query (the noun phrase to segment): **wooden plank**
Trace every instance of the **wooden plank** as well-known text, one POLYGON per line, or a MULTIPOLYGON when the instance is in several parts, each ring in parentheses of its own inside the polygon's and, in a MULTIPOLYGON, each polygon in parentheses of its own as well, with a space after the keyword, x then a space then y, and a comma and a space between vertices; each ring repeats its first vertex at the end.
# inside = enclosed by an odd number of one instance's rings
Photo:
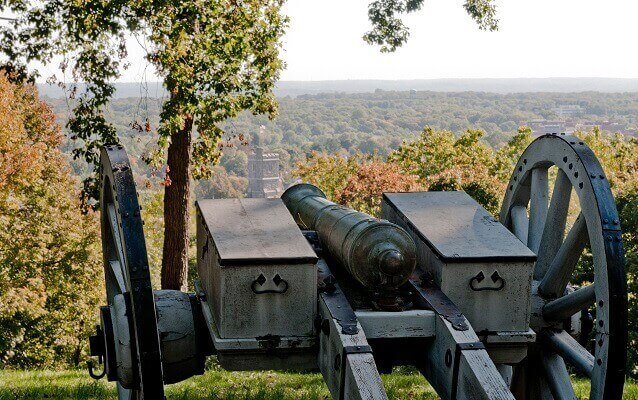
POLYGON ((589 285, 578 289, 569 294, 547 303, 543 308, 543 317, 548 321, 562 321, 583 310, 594 304, 596 300, 595 289, 595 284, 591 284, 589 285))
POLYGON ((442 192, 384 193, 384 202, 395 210, 414 232, 444 261, 487 260, 514 261, 535 259, 534 254, 507 229, 465 192, 442 192))
POLYGON ((436 337, 428 347, 424 349, 422 363, 419 367, 422 373, 437 392, 440 397, 445 400, 469 399, 482 400, 514 400, 513 396, 498 370, 485 349, 460 349, 459 346, 480 345, 479 339, 472 328, 464 331, 457 330, 442 315, 436 315, 436 337))
POLYGON ((565 331, 555 332, 547 330, 543 332, 544 337, 546 340, 545 342, 549 347, 553 351, 562 357, 565 361, 584 374, 591 378, 594 366, 594 356, 590 353, 571 336, 565 331))
POLYGON ((540 279, 545 275, 552 261, 561 247, 563 240, 572 189, 571 182, 563 170, 559 170, 556 180, 541 239, 539 247, 538 256, 535 268, 535 278, 540 279))
POLYGON ((528 246, 534 253, 538 254, 541 239, 543 232, 548 210, 548 171, 546 167, 539 167, 532 170, 530 200, 530 216, 528 234, 528 246))
POLYGON ((116 260, 110 260, 109 263, 110 268, 116 280, 119 287, 119 293, 123 293, 126 292, 126 289, 122 270, 120 262, 116 260))
MULTIPOLYGON (((216 350, 222 352, 245 351, 262 351, 264 348, 264 342, 254 338, 221 338, 208 302, 201 299, 202 307, 202 312, 214 346, 216 350)), ((284 349, 291 348, 289 349, 311 348, 316 345, 316 338, 313 336, 288 336, 279 338, 278 348, 284 349)))
POLYGON ((396 312, 372 311, 356 311, 355 313, 368 339, 387 338, 422 338, 433 337, 435 334, 435 312, 428 310, 406 310, 408 311, 396 312))
POLYGON ((552 394, 555 400, 577 400, 571 381, 569 374, 563 359, 556 354, 543 352, 541 356, 541 363, 545 372, 546 379, 552 394))
POLYGON ((547 272, 543 278, 539 286, 539 292, 546 296, 555 297, 562 296, 565 289, 588 240, 588 236, 586 222, 583 215, 580 213, 575 222, 551 263, 547 272))
POLYGON ((344 334, 340 325, 337 320, 333 318, 323 296, 319 296, 319 312, 323 322, 328 324, 328 328, 323 328, 319 336, 319 351, 318 360, 319 368, 329 389, 333 399, 347 399, 386 400, 387 396, 371 352, 352 354, 344 354, 345 349, 365 349, 369 347, 366 337, 361 325, 357 323, 358 332, 354 334, 344 334))
POLYGON ((247 263, 299 263, 316 262, 317 257, 290 214, 281 199, 216 199, 198 201, 197 206, 218 252, 220 265, 227 265, 247 263))
POLYGON ((387 398, 381 379, 376 367, 372 354, 353 354, 346 357, 344 388, 343 399, 362 400, 385 399, 387 398))
POLYGON ((528 240, 528 235, 529 221, 526 207, 522 206, 516 206, 511 208, 511 219, 512 229, 515 235, 522 243, 526 244, 528 240))
POLYGON ((472 351, 463 351, 460 360, 457 394, 456 399, 467 399, 514 400, 514 396, 510 391, 508 386, 490 359, 485 350, 476 350, 472 351))

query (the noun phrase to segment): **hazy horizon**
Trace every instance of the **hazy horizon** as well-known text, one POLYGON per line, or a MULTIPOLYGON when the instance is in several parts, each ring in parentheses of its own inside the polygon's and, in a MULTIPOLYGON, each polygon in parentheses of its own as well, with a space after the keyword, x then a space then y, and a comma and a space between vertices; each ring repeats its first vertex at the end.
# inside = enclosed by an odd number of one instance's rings
MULTIPOLYGON (((545 92, 560 93, 600 92, 605 93, 631 93, 638 92, 638 78, 600 78, 594 77, 586 78, 559 77, 557 78, 450 78, 428 79, 399 79, 393 80, 371 79, 323 80, 308 81, 295 80, 284 80, 277 82, 274 92, 278 97, 308 95, 315 95, 325 93, 362 93, 373 92, 377 90, 396 91, 464 92, 483 92, 500 94, 523 93, 541 93, 545 92)), ((160 81, 144 82, 117 82, 115 98, 131 97, 143 97, 156 98, 163 97, 164 91, 160 81)), ((63 97, 64 93, 59 87, 46 84, 38 83, 41 96, 53 98, 63 97)))
MULTIPOLYGON (((601 5, 597 2, 537 0, 496 1, 500 29, 496 32, 481 31, 463 9, 463 0, 427 0, 421 10, 403 18, 411 33, 408 43, 394 53, 382 54, 377 47, 365 44, 361 37, 370 27, 367 14, 368 0, 324 0, 320 2, 304 0, 287 0, 282 11, 290 17, 290 25, 283 39, 282 59, 288 64, 281 74, 281 81, 386 80, 473 79, 570 78, 589 77, 638 79, 638 52, 631 51, 631 39, 638 37, 638 26, 633 20, 638 13, 638 2, 627 0, 610 0, 601 5)), ((123 82, 158 81, 153 68, 143 58, 143 49, 135 38, 130 37, 127 42, 131 66, 118 81, 123 82)), ((49 67, 42 69, 42 81, 54 73, 61 78, 57 66, 60 60, 54 60, 49 67)), ((144 46, 144 38, 138 38, 144 46)))

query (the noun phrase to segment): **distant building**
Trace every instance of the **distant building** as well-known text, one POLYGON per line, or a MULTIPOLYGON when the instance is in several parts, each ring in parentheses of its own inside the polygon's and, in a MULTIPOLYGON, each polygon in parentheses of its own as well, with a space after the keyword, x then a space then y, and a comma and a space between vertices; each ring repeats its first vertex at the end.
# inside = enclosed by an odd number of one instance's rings
POLYGON ((582 106, 578 105, 559 105, 551 110, 559 116, 571 116, 583 114, 585 110, 582 106))
POLYGON ((247 197, 252 198, 272 198, 279 197, 283 191, 283 186, 279 171, 279 153, 265 153, 261 147, 256 147, 252 153, 248 158, 248 184, 247 197))
POLYGON ((526 123, 532 130, 534 136, 541 136, 546 134, 550 134, 557 133, 555 134, 565 133, 567 130, 566 123, 559 121, 536 120, 526 123))

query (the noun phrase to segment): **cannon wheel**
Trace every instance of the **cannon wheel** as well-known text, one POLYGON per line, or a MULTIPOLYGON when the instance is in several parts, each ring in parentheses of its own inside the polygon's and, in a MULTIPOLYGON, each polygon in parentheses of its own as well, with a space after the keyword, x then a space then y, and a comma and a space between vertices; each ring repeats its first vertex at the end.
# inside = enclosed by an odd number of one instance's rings
POLYGON ((625 376, 627 336, 627 293, 625 267, 619 218, 609 184, 599 162, 590 148, 577 137, 561 135, 546 135, 535 140, 525 151, 518 162, 508 184, 500 215, 501 222, 507 227, 538 256, 533 277, 531 326, 537 334, 537 344, 530 349, 527 359, 515 368, 512 390, 518 400, 545 399, 575 399, 566 364, 591 379, 590 400, 621 400, 625 376), (593 355, 565 330, 567 319, 587 308, 595 311, 593 355), (588 244, 591 251, 594 272, 592 283, 575 289, 569 283, 579 259, 588 244), (565 233, 572 191, 577 195, 580 212, 569 232, 565 233), (556 180, 552 192, 549 191, 548 169, 556 166, 556 180))
POLYGON ((117 386, 119 399, 164 399, 163 378, 160 348, 154 297, 150 277, 145 240, 136 189, 128 156, 121 145, 105 146, 101 152, 101 187, 100 194, 101 216, 101 228, 107 299, 109 306, 113 305, 114 297, 119 294, 126 294, 127 308, 134 358, 136 388, 126 389, 118 382, 117 386))

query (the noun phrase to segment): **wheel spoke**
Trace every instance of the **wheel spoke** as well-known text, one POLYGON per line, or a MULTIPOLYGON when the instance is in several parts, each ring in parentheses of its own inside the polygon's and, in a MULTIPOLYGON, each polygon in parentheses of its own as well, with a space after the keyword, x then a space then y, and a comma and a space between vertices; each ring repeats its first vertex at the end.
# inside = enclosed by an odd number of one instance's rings
POLYGON ((585 219, 581 213, 573 225, 549 267, 539 286, 539 292, 546 296, 555 297, 562 296, 565 289, 588 240, 587 228, 585 219))
POLYGON ((548 169, 545 167, 540 167, 532 170, 531 182, 530 205, 530 215, 527 246, 534 252, 538 253, 540 243, 548 211, 548 169))
POLYGON ((543 337, 550 348, 552 350, 562 357, 565 361, 582 373, 591 378, 593 373, 594 363, 594 356, 591 354, 570 335, 565 331, 555 332, 548 330, 543 332, 543 337))
POLYGON ((526 207, 522 206, 516 206, 511 209, 511 218, 512 228, 515 235, 519 240, 525 244, 527 244, 528 238, 528 234, 529 220, 527 215, 527 211, 526 207))
POLYGON ((126 292, 125 282, 124 279, 120 262, 116 260, 112 260, 108 262, 112 273, 118 285, 119 291, 119 293, 123 293, 126 292))
POLYGON ((555 400, 573 400, 577 399, 571 382, 570 377, 563 359, 556 354, 544 352, 541 356, 541 363, 545 372, 545 376, 553 396, 555 400))
POLYGON ((124 264, 124 254, 122 246, 122 242, 119 229, 115 207, 113 204, 107 204, 106 209, 113 239, 117 250, 117 254, 120 266, 124 264))
POLYGON ((593 284, 579 289, 565 296, 561 297, 546 304, 543 308, 543 317, 548 321, 560 321, 569 318, 578 312, 591 306, 596 301, 595 292, 595 285, 593 284))
POLYGON ((543 277, 559 249, 563 240, 567 216, 571 197, 572 187, 571 183, 564 171, 559 169, 550 204, 547 214, 539 247, 538 258, 535 267, 535 278, 539 279, 543 277))
POLYGON ((117 385, 118 395, 118 400, 132 400, 134 399, 132 390, 123 388, 118 381, 117 385))

